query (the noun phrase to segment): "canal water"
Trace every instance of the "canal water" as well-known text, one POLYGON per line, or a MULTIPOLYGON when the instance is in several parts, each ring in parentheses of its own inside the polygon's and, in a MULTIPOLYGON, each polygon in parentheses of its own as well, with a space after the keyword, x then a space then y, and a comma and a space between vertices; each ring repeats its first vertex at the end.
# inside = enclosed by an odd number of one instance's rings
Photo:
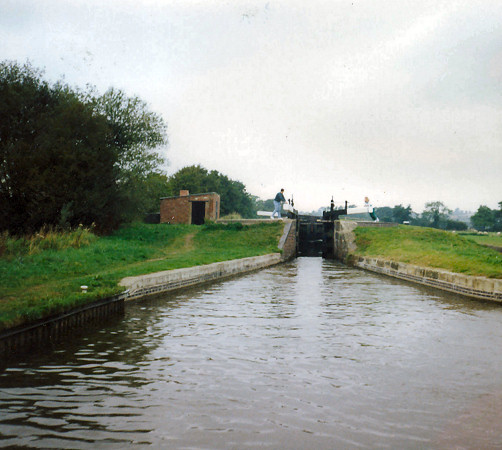
POLYGON ((410 449, 437 448, 502 448, 502 307, 443 294, 317 258, 299 258, 295 261, 226 281, 128 305, 125 316, 58 345, 46 353, 34 354, 4 363, 0 370, 0 448, 14 445, 39 448, 113 448, 138 447, 188 449, 264 448, 287 449, 373 448, 410 449))

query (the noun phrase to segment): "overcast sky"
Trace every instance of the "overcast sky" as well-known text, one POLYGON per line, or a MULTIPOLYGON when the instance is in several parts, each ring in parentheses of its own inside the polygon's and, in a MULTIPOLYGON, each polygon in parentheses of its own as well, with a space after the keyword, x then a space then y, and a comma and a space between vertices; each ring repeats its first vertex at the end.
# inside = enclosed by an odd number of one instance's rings
POLYGON ((312 210, 335 201, 362 204, 366 195, 375 206, 410 205, 419 212, 427 201, 442 201, 449 207, 475 211, 481 203, 495 209, 502 198, 502 2, 498 0, 352 0, 282 0, 278 1, 142 0, 0 0, 0 60, 30 61, 34 66, 45 69, 47 79, 55 81, 63 77, 71 86, 95 85, 101 93, 111 86, 139 96, 167 121, 170 145, 163 151, 169 162, 168 173, 196 163, 243 182, 251 194, 270 199, 283 186, 288 198, 293 193, 297 209, 312 210))

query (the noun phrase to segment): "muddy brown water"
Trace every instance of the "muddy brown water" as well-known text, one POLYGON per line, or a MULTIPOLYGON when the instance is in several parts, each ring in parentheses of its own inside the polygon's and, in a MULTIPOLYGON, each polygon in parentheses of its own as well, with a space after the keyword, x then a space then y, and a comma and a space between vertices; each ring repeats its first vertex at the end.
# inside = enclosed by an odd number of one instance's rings
POLYGON ((502 448, 502 306, 484 303, 396 281, 319 258, 299 258, 294 261, 226 281, 127 305, 125 317, 67 340, 44 353, 25 355, 3 363, 0 372, 0 447, 17 446, 40 448, 113 448, 136 447, 187 449, 264 448, 318 449, 341 448, 502 448))

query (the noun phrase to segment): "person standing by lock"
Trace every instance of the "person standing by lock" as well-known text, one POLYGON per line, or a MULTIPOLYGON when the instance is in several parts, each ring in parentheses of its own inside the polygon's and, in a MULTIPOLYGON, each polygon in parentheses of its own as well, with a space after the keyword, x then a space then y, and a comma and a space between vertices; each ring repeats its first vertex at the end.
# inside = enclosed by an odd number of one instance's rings
POLYGON ((286 202, 286 200, 284 196, 284 189, 282 188, 276 195, 274 199, 274 210, 271 216, 271 219, 275 219, 274 218, 275 213, 277 213, 277 216, 280 220, 281 216, 281 210, 282 204, 286 202))

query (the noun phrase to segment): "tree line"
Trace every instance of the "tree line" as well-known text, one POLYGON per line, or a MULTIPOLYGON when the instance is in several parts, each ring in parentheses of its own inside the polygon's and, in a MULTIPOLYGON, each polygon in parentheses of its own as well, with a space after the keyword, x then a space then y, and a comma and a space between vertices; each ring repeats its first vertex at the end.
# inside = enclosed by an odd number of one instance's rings
MULTIPOLYGON (((273 210, 273 199, 262 200, 248 193, 243 183, 214 170, 209 170, 199 165, 186 166, 170 176, 161 168, 166 162, 156 149, 168 144, 167 125, 161 116, 149 110, 147 104, 137 97, 131 97, 113 87, 100 96, 92 86, 85 89, 72 88, 63 82, 50 83, 43 79, 43 72, 27 64, 21 65, 12 61, 0 62, 0 231, 8 231, 14 234, 32 233, 47 225, 64 228, 95 225, 98 231, 106 232, 125 222, 140 218, 146 213, 158 211, 160 198, 178 195, 180 190, 187 189, 192 193, 217 192, 221 197, 221 216, 236 213, 245 218, 255 217, 258 210, 273 210)), ((451 211, 441 202, 429 202, 421 214, 414 213, 410 206, 378 207, 377 214, 380 220, 453 230, 467 229, 467 224, 450 218, 451 211)), ((496 231, 502 230, 502 201, 496 211, 482 205, 471 218, 474 227, 481 230, 496 231)))
MULTIPOLYGON (((425 205, 424 211, 420 214, 414 212, 409 204, 406 208, 402 204, 391 207, 380 207, 376 210, 379 220, 389 222, 401 223, 406 222, 412 225, 428 227, 449 230, 468 230, 469 223, 452 218, 452 210, 447 207, 443 202, 436 201, 427 203, 425 205)), ((478 210, 470 218, 470 224, 476 229, 482 231, 502 231, 502 202, 498 202, 499 208, 493 210, 488 207, 483 205, 479 206, 478 210)))

